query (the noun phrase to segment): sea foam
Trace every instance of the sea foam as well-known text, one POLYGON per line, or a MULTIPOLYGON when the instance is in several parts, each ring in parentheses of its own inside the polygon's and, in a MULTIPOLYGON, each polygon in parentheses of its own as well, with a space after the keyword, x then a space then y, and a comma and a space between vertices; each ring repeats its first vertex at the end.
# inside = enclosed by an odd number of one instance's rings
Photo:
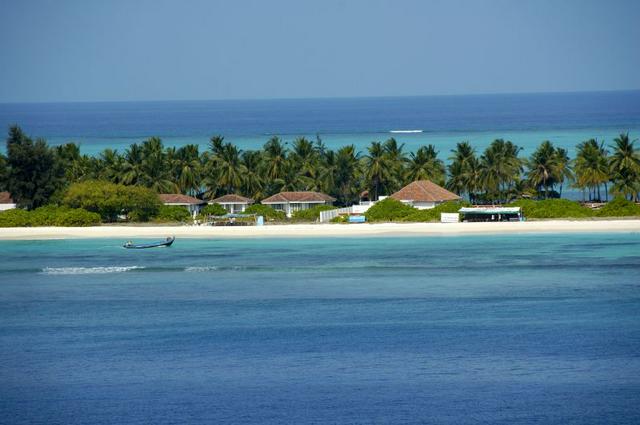
POLYGON ((144 267, 138 266, 104 266, 100 267, 46 267, 42 269, 42 274, 55 275, 71 275, 94 274, 120 273, 133 270, 144 269, 144 267))

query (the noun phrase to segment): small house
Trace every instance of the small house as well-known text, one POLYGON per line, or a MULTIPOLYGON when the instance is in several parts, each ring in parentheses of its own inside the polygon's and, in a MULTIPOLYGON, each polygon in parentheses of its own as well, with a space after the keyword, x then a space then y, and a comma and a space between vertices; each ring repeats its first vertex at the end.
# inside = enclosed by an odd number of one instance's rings
POLYGON ((254 203, 253 199, 245 197, 235 194, 227 194, 212 200, 208 201, 209 204, 218 204, 225 208, 226 211, 230 214, 237 214, 242 213, 246 210, 248 206, 254 203))
POLYGON ((265 199, 261 203, 269 206, 277 210, 285 212, 287 217, 291 217, 293 213, 297 211, 309 209, 319 205, 333 205, 336 199, 328 195, 322 193, 310 191, 302 191, 298 192, 281 192, 265 199))
POLYGON ((411 183, 388 197, 395 199, 418 209, 430 209, 446 201, 459 201, 461 197, 428 180, 419 180, 411 183))

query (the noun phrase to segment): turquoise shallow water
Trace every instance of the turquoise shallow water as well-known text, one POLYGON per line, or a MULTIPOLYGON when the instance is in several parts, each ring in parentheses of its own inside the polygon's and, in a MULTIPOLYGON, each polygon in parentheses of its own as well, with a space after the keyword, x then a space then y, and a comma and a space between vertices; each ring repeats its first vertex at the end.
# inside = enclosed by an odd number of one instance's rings
POLYGON ((85 240, 0 242, 0 417, 6 423, 122 424, 127 423, 527 423, 639 423, 640 408, 640 234, 514 235, 510 236, 219 240, 177 240, 172 248, 134 252, 121 249, 119 240, 85 240))

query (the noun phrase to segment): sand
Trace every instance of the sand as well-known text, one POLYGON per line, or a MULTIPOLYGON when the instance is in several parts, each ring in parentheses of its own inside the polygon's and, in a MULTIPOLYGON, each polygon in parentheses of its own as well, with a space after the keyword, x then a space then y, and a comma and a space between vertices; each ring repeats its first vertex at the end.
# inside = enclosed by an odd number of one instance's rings
POLYGON ((171 235, 188 238, 240 238, 263 237, 354 237, 377 236, 415 236, 450 235, 497 234, 589 232, 640 232, 640 220, 586 220, 582 221, 558 220, 486 223, 399 223, 363 224, 296 224, 235 227, 185 226, 152 226, 108 225, 92 227, 44 227, 22 228, 0 228, 0 240, 74 239, 79 238, 116 238, 129 240, 139 238, 164 238, 171 235))

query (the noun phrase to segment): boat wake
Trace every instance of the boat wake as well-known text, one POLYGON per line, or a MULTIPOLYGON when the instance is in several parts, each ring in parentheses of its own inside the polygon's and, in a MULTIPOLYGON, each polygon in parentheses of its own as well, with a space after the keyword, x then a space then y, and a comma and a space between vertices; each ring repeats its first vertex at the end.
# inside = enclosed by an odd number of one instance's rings
POLYGON ((144 267, 138 266, 109 266, 105 267, 47 267, 42 270, 42 274, 53 275, 72 275, 95 274, 124 273, 129 271, 145 269, 144 267))
POLYGON ((421 129, 416 129, 412 130, 391 130, 390 133, 423 133, 423 130, 421 129))

